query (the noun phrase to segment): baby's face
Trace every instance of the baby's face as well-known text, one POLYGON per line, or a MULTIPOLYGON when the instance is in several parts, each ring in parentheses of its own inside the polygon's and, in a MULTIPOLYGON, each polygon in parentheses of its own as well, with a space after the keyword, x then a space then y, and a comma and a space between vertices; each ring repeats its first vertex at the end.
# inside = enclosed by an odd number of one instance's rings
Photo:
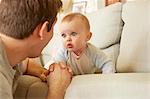
POLYGON ((60 33, 62 37, 65 48, 69 51, 77 52, 83 49, 83 47, 84 49, 88 40, 87 39, 88 32, 89 32, 85 25, 85 23, 80 19, 74 19, 74 20, 67 22, 69 21, 65 21, 61 23, 60 28, 60 33))

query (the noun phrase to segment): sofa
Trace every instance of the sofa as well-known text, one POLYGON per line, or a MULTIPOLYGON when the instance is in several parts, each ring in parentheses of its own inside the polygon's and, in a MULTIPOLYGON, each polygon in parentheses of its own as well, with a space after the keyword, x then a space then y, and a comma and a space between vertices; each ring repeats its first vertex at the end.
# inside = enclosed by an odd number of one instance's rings
MULTIPOLYGON (((90 42, 104 51, 112 60, 116 69, 116 73, 112 74, 96 74, 80 75, 73 77, 72 81, 67 90, 65 95, 65 99, 150 99, 150 0, 130 0, 123 3, 116 3, 103 8, 98 10, 98 11, 86 14, 90 22, 91 26, 91 31, 94 33, 90 42)), ((27 75, 22 75, 18 81, 18 85, 14 94, 14 99, 46 99, 47 92, 48 88, 46 83, 41 81, 39 78, 27 75)), ((60 43, 57 30, 57 26, 59 25, 59 19, 56 25, 56 29, 54 37, 50 43, 43 52, 41 59, 42 64, 45 64, 56 52, 56 50, 60 43)))

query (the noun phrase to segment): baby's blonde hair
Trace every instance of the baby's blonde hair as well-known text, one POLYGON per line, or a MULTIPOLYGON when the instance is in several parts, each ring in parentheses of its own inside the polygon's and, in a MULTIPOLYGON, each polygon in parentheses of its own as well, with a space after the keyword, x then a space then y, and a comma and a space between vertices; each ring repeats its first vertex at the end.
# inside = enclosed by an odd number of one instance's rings
POLYGON ((85 22, 85 25, 89 32, 90 30, 90 26, 88 18, 84 15, 80 13, 71 13, 67 15, 62 19, 61 23, 62 22, 66 22, 65 21, 69 22, 76 18, 79 18, 85 22))

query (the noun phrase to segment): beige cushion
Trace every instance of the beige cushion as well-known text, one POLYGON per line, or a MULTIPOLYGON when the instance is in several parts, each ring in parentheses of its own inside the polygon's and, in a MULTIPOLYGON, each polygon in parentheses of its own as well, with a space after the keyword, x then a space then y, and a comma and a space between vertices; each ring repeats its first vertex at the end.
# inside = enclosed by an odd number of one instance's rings
POLYGON ((149 99, 150 97, 150 73, 117 73, 115 74, 103 74, 83 75, 74 77, 68 89, 67 90, 65 97, 65 99, 149 99))
POLYGON ((119 42, 120 37, 122 29, 121 12, 122 4, 120 3, 115 3, 117 4, 113 4, 109 6, 102 8, 99 10, 86 15, 88 18, 90 22, 91 27, 91 31, 93 34, 91 40, 91 42, 95 45, 100 48, 105 48, 109 46, 118 42, 119 42))
POLYGON ((22 75, 24 76, 20 76, 20 78, 18 80, 18 85, 15 92, 14 97, 14 99, 46 99, 47 95, 48 88, 46 83, 41 81, 39 78, 32 76, 26 75, 22 75))
POLYGON ((43 82, 38 81, 34 83, 29 87, 28 92, 28 94, 26 96, 27 99, 47 99, 48 88, 47 84, 43 82))
POLYGON ((131 1, 124 4, 123 7, 122 16, 123 20, 125 23, 123 30, 122 37, 121 36, 120 52, 117 64, 117 71, 120 72, 150 72, 150 0, 138 0, 134 1, 131 1))

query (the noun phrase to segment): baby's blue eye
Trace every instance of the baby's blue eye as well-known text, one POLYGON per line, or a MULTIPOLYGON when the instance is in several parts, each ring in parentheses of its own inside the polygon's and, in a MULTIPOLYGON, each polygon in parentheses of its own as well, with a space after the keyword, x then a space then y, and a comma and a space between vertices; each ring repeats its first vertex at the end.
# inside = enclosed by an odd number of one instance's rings
POLYGON ((72 36, 76 36, 78 34, 76 32, 72 32, 71 34, 72 36))
POLYGON ((65 35, 67 34, 63 33, 60 35, 64 38, 67 36, 65 35))

